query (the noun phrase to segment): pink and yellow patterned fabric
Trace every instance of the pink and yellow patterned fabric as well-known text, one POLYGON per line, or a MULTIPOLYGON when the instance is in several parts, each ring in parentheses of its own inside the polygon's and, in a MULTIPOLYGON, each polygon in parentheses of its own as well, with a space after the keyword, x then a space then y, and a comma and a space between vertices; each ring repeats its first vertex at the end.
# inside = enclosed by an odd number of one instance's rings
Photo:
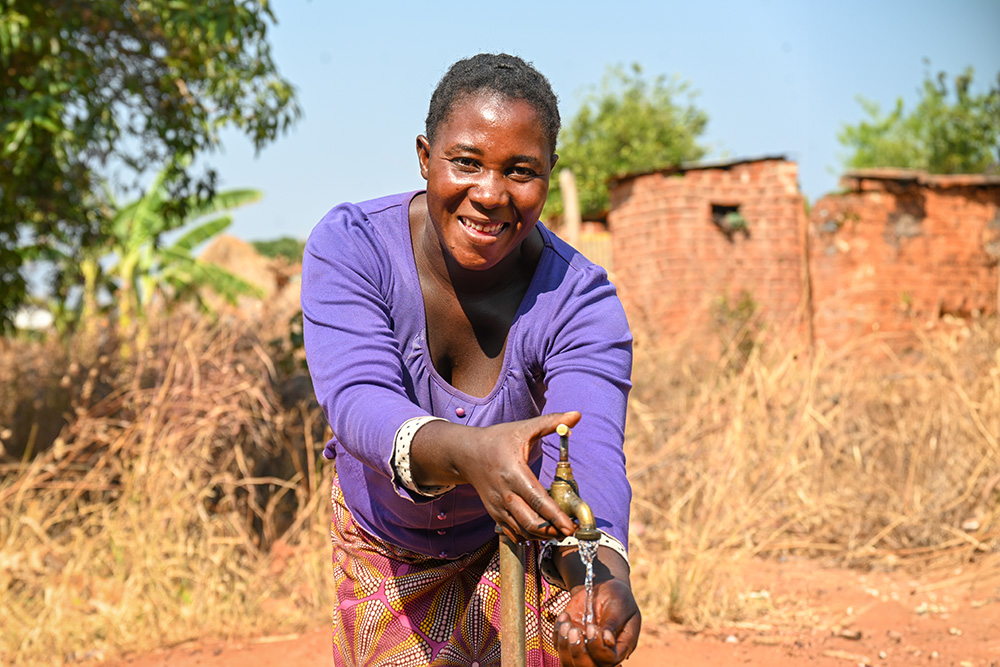
MULTIPOLYGON (((472 553, 455 560, 439 559, 402 549, 370 535, 357 526, 345 504, 338 482, 334 484, 332 497, 334 510, 332 529, 335 602, 333 628, 334 664, 338 667, 448 667, 498 667, 500 663, 500 582, 498 540, 494 539, 472 553)), ((570 596, 542 579, 537 566, 538 545, 534 541, 525 548, 526 572, 526 629, 527 665, 534 667, 556 667, 560 664, 552 641, 554 620, 570 596)))

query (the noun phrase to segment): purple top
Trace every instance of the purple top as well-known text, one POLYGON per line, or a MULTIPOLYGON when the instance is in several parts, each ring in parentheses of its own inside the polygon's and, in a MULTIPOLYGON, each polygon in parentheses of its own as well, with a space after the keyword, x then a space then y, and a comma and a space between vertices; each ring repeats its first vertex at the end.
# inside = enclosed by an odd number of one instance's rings
MULTIPOLYGON (((503 365, 497 384, 487 397, 473 397, 449 385, 433 368, 426 340, 425 309, 413 254, 408 216, 409 203, 417 193, 405 193, 357 204, 344 203, 331 210, 313 230, 304 253, 302 282, 305 346, 316 395, 336 436, 327 444, 324 456, 334 458, 346 502, 356 521, 368 532, 403 548, 429 555, 452 559, 475 550, 494 536, 494 524, 471 485, 461 485, 436 499, 424 498, 394 484, 391 462, 395 432, 407 419, 430 414, 472 427, 530 418, 545 413, 578 410, 584 415, 571 436, 570 459, 583 497, 592 507, 599 527, 626 545, 631 490, 625 476, 624 429, 631 368, 631 336, 623 310, 605 271, 538 224, 545 243, 537 268, 508 334, 503 365)), ((530 466, 548 488, 558 459, 558 436, 551 435, 532 451, 530 466)))

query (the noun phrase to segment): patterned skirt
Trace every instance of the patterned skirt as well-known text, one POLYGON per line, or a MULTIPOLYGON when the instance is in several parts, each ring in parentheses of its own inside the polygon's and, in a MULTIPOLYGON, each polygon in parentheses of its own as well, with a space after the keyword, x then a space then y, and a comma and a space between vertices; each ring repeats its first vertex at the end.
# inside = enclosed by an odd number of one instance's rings
MULTIPOLYGON (((334 511, 332 527, 334 586, 333 653, 336 667, 422 667, 426 666, 499 667, 501 610, 498 538, 494 539, 474 552, 455 560, 435 558, 405 550, 366 533, 355 523, 344 501, 339 485, 335 482, 332 496, 334 511)), ((556 667, 560 664, 553 643, 554 620, 568 602, 568 593, 550 585, 538 574, 538 543, 532 542, 525 546, 527 666, 536 667, 556 667)))

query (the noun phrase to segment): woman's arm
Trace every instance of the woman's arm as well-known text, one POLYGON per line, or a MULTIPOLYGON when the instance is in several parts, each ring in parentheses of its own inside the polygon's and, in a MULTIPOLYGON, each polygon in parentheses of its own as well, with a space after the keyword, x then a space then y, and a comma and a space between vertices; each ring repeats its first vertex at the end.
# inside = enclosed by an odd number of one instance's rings
POLYGON ((393 475, 391 461, 394 436, 401 424, 410 418, 429 415, 406 395, 400 346, 391 328, 389 293, 391 267, 384 241, 377 233, 365 213, 356 205, 344 204, 331 210, 310 234, 303 260, 302 295, 305 347, 316 396, 338 441, 357 459, 390 479, 393 475))
POLYGON ((527 464, 531 451, 543 436, 553 433, 559 424, 575 425, 581 417, 576 411, 543 415, 535 418, 485 427, 471 427, 440 421, 425 424, 414 436, 410 454, 411 472, 416 483, 422 486, 470 484, 475 488, 487 511, 505 533, 514 540, 559 538, 574 533, 575 525, 550 496, 527 464))

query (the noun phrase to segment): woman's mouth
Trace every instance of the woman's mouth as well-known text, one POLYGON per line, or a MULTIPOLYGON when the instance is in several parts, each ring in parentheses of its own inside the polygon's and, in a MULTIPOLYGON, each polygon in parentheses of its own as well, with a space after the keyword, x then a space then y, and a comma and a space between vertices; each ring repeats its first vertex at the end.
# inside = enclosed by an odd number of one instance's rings
POLYGON ((464 217, 459 216, 459 221, 467 228, 475 231, 479 233, 494 236, 498 234, 506 227, 508 223, 493 223, 489 222, 483 223, 473 221, 464 217))

